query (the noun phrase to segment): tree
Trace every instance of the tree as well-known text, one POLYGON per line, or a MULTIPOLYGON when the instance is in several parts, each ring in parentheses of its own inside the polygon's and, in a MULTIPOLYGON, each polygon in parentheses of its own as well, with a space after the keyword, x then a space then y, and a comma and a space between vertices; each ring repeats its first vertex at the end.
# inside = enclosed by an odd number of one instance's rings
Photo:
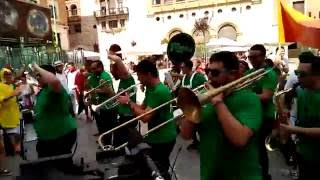
POLYGON ((198 33, 202 34, 203 38, 204 52, 204 56, 205 60, 207 56, 206 39, 206 34, 209 34, 210 27, 208 23, 208 18, 201 18, 197 20, 196 19, 194 26, 193 34, 200 34, 198 33))

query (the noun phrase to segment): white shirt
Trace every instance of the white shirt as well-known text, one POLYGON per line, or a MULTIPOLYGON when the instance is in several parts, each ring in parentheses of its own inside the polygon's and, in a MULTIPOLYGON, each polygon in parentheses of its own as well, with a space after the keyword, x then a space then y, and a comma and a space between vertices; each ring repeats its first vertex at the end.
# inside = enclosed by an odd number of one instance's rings
POLYGON ((59 80, 61 84, 67 92, 69 92, 68 89, 68 81, 66 76, 63 72, 62 74, 56 73, 56 76, 59 80))
POLYGON ((69 92, 70 92, 76 87, 75 84, 75 80, 76 76, 79 71, 77 70, 73 72, 68 72, 67 75, 67 80, 69 92))
MULTIPOLYGON (((294 84, 298 83, 298 79, 294 72, 295 71, 291 71, 289 74, 289 76, 286 83, 284 88, 285 90, 288 89, 293 88, 294 84)), ((290 115, 290 121, 292 125, 294 125, 296 121, 297 117, 297 99, 295 98, 294 97, 293 102, 291 106, 290 115)))

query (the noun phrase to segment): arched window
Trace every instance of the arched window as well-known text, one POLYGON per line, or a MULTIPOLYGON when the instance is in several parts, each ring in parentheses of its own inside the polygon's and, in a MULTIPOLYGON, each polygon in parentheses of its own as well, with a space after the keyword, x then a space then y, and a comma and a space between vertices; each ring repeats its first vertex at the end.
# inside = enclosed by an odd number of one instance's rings
POLYGON ((182 33, 182 31, 177 29, 172 30, 169 34, 169 39, 170 39, 177 34, 182 33))
POLYGON ((236 29, 233 25, 227 24, 225 25, 224 25, 219 29, 218 34, 218 38, 224 37, 227 38, 231 39, 236 41, 237 37, 237 33, 236 29))
POLYGON ((71 7, 71 15, 76 16, 77 14, 77 6, 74 4, 72 4, 71 7))

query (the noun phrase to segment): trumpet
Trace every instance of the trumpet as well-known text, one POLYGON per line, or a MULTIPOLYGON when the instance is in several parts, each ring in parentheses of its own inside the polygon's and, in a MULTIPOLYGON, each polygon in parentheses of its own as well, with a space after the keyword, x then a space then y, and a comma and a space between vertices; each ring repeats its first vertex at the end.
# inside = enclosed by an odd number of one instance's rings
POLYGON ((141 85, 139 84, 135 84, 120 92, 103 102, 97 105, 92 105, 92 109, 94 112, 99 111, 102 107, 106 107, 107 109, 111 109, 119 105, 119 101, 118 103, 117 98, 123 94, 124 93, 132 90, 133 88, 134 90, 134 92, 130 93, 129 92, 129 96, 130 98, 136 94, 137 90, 137 86, 141 85))
MULTIPOLYGON (((178 98, 174 98, 174 99, 168 101, 140 115, 118 126, 113 128, 110 130, 100 135, 98 139, 99 146, 105 151, 109 149, 110 149, 110 145, 106 145, 106 147, 102 142, 102 138, 107 135, 108 135, 121 128, 128 125, 129 124, 138 120, 142 117, 154 112, 159 109, 172 103, 178 100, 176 99, 178 98)), ((201 85, 196 88, 191 91, 197 91, 205 87, 205 84, 201 85)), ((116 147, 115 149, 117 149, 116 147)))
POLYGON ((250 85, 257 80, 261 78, 271 70, 266 71, 263 69, 259 69, 259 70, 238 79, 225 85, 218 88, 212 88, 207 91, 208 92, 196 94, 188 89, 189 88, 181 88, 179 91, 177 99, 177 103, 178 107, 182 110, 184 115, 189 118, 188 119, 188 120, 196 124, 200 122, 201 116, 200 118, 201 112, 201 107, 206 103, 213 97, 221 93, 225 93, 228 94, 234 91, 242 89, 250 85))
MULTIPOLYGON (((272 131, 271 134, 266 137, 265 142, 265 146, 268 151, 273 151, 280 148, 278 147, 282 145, 280 144, 285 144, 288 138, 289 137, 285 134, 283 134, 278 130, 280 129, 276 129, 272 131)), ((291 88, 277 92, 274 96, 276 107, 276 118, 279 122, 280 123, 288 124, 287 119, 283 117, 284 110, 283 107, 283 95, 288 93, 292 91, 293 89, 294 88, 291 88)))

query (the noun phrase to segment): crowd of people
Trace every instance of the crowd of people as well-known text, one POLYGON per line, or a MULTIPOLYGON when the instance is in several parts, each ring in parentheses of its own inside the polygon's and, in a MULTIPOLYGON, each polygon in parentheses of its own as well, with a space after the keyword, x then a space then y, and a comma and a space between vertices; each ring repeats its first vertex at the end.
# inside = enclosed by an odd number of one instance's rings
MULTIPOLYGON (((177 122, 172 121, 147 136, 145 140, 151 147, 151 157, 157 164, 165 180, 170 179, 169 169, 170 165, 169 157, 176 142, 176 137, 179 133, 184 139, 192 139, 192 143, 188 146, 188 150, 198 149, 200 153, 200 180, 222 179, 227 180, 270 180, 268 151, 264 140, 275 130, 280 128, 280 132, 287 135, 286 143, 280 147, 287 161, 298 167, 300 180, 307 180, 320 178, 317 171, 320 167, 320 157, 317 153, 320 149, 319 141, 320 133, 320 113, 318 109, 320 101, 320 57, 314 55, 310 52, 304 52, 299 57, 300 62, 297 70, 289 73, 288 61, 283 57, 283 48, 278 48, 276 57, 271 60, 266 58, 266 48, 258 43, 250 48, 247 61, 241 58, 232 52, 224 51, 212 54, 208 63, 204 68, 202 60, 193 62, 189 59, 173 63, 171 71, 166 74, 164 83, 160 81, 156 63, 148 60, 141 60, 133 69, 137 74, 138 80, 145 94, 142 104, 136 102, 136 88, 121 94, 117 99, 118 105, 109 104, 99 107, 99 110, 93 110, 91 105, 99 105, 123 90, 138 84, 123 62, 120 45, 112 44, 108 50, 108 58, 111 62, 110 72, 105 71, 103 62, 99 60, 86 60, 83 67, 78 69, 73 62, 64 63, 58 60, 52 64, 38 65, 34 63, 29 66, 31 72, 26 72, 26 68, 22 68, 22 72, 15 72, 8 65, 0 70, 0 123, 1 127, 0 154, 0 175, 11 175, 11 172, 3 167, 4 157, 10 150, 14 153, 19 153, 21 141, 20 136, 21 113, 24 109, 33 110, 35 119, 33 123, 37 136, 37 143, 36 148, 39 158, 72 153, 72 148, 77 140, 77 118, 84 110, 87 122, 96 122, 98 136, 113 128, 153 109, 169 101, 179 94, 179 89, 183 88, 194 89, 205 84, 209 87, 218 88, 256 71, 262 69, 266 72, 264 76, 254 82, 248 87, 211 97, 208 102, 201 107, 200 123, 195 123, 186 116, 181 118, 177 122), (288 93, 284 93, 284 100, 281 105, 274 103, 274 97, 278 92, 289 89, 288 93), (112 85, 115 80, 119 80, 119 86, 116 91, 112 85), (280 124, 278 118, 285 118, 280 124)), ((140 118, 141 122, 148 123, 148 130, 172 118, 173 114, 173 107, 169 104, 140 118)), ((134 122, 110 136, 104 136, 103 144, 116 146, 127 142, 130 135, 129 130, 138 129, 138 122, 134 122)), ((79 171, 79 167, 73 165, 71 157, 58 161, 56 167, 66 173, 74 173, 79 171)))

